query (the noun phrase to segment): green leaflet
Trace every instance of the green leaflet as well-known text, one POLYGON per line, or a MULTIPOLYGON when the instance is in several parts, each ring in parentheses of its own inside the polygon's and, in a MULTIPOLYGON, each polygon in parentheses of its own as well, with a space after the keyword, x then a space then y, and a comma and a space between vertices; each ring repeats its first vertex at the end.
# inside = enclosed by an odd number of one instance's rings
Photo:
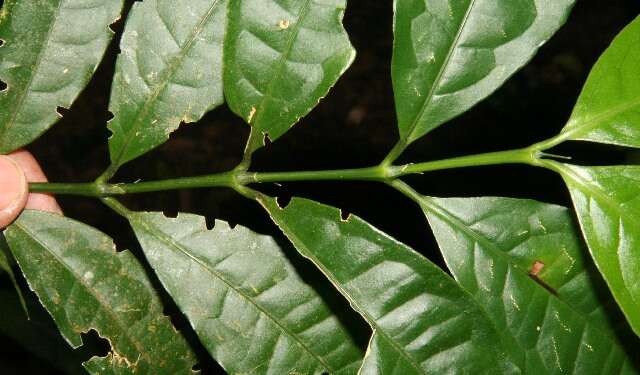
POLYGON ((340 210, 308 200, 295 198, 282 210, 273 199, 261 195, 258 199, 276 223, 294 244, 300 253, 311 260, 329 279, 373 328, 374 332, 361 372, 365 374, 486 373, 492 374, 516 372, 514 366, 506 359, 505 348, 493 326, 468 293, 459 288, 453 280, 436 266, 409 248, 399 243, 357 217, 341 220, 340 210))
MULTIPOLYGON (((346 4, 346 0, 290 0, 286 1, 266 0, 238 0, 230 2, 228 31, 224 49, 225 71, 224 75, 226 100, 233 111, 247 121, 259 133, 268 134, 271 140, 276 140, 301 118, 313 109, 353 61, 355 52, 341 23, 346 4)), ((262 145, 249 145, 254 149, 262 145)))
POLYGON ((640 271, 640 219, 638 215, 640 211, 640 166, 582 167, 571 165, 556 164, 557 169, 564 179, 570 191, 583 233, 593 258, 608 284, 616 300, 622 309, 636 334, 640 334, 640 271))
POLYGON ((75 348, 82 344, 80 333, 94 329, 111 343, 112 356, 104 358, 94 357, 84 365, 89 369, 95 369, 99 366, 106 367, 106 360, 112 371, 163 374, 189 373, 197 361, 183 337, 177 332, 164 314, 159 300, 144 271, 132 254, 127 251, 116 253, 111 239, 93 228, 58 215, 37 211, 26 211, 6 231, 6 236, 12 251, 31 288, 35 291, 41 302, 52 316, 65 339, 75 348))
POLYGON ((203 217, 182 213, 176 219, 167 218, 161 213, 129 213, 128 217, 148 259, 166 289, 189 320, 210 354, 230 373, 273 374, 319 374, 327 372, 334 374, 355 374, 362 360, 363 353, 354 343, 347 330, 313 288, 307 285, 297 273, 277 243, 271 237, 259 235, 239 226, 232 230, 226 222, 216 221, 214 229, 208 230, 203 217))
POLYGON ((222 41, 225 33, 227 0, 147 0, 134 3, 120 44, 121 52, 118 57, 110 101, 110 110, 115 116, 108 126, 112 133, 109 143, 112 165, 116 168, 165 142, 181 122, 196 122, 207 112, 223 102, 222 79, 222 41))
POLYGON ((597 272, 588 268, 579 240, 579 236, 566 209, 533 201, 504 198, 465 198, 443 199, 424 197, 421 202, 449 268, 462 287, 471 293, 492 320, 508 345, 511 358, 525 373, 630 374, 637 372, 615 335, 611 321, 611 309, 604 311, 607 300, 601 290, 606 290, 597 272))
POLYGON ((395 0, 395 36, 392 69, 393 83, 401 142, 408 144, 449 120, 461 114, 489 95, 500 86, 515 72, 531 59, 538 48, 551 37, 565 21, 575 0, 471 0, 451 1, 395 0))
POLYGON ((568 123, 567 123, 560 136, 562 140, 581 140, 635 147, 640 147, 640 16, 625 28, 617 37, 596 63, 589 76, 568 123))
POLYGON ((0 153, 8 153, 30 143, 59 119, 60 115, 56 111, 58 106, 68 108, 88 82, 102 57, 113 34, 108 26, 119 18, 123 0, 6 0, 0 14, 0 39, 5 42, 0 49, 0 79, 7 84, 7 89, 0 93, 0 153))

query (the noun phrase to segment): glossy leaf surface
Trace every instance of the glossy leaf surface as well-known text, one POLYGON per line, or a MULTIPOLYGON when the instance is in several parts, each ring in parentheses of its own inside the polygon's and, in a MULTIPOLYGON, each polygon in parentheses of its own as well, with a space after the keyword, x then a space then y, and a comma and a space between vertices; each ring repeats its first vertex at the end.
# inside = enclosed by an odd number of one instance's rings
POLYGON ((0 14, 0 38, 4 43, 0 48, 0 80, 7 84, 7 89, 0 92, 0 153, 8 153, 33 141, 60 118, 57 107, 68 108, 88 82, 102 57, 113 34, 108 26, 119 18, 123 0, 6 0, 0 14))
POLYGON ((225 44, 225 95, 232 110, 247 121, 255 130, 269 135, 271 140, 276 140, 301 118, 314 108, 353 61, 355 52, 341 23, 346 4, 346 0, 290 0, 286 1, 266 0, 239 0, 229 2, 229 28, 225 44))
POLYGON ((425 258, 355 216, 343 222, 339 210, 308 200, 295 198, 282 210, 272 198, 260 197, 260 201, 274 220, 302 254, 314 263, 367 321, 375 331, 361 373, 368 374, 484 373, 509 373, 515 370, 505 357, 505 349, 492 324, 468 294, 461 289, 449 276, 425 258))
POLYGON ((110 238, 90 227, 58 215, 36 211, 26 211, 6 230, 6 236, 12 251, 29 285, 52 316, 65 339, 75 348, 82 344, 80 333, 94 329, 111 343, 111 356, 104 358, 94 357, 84 365, 89 369, 95 369, 99 366, 114 373, 131 372, 164 374, 189 373, 197 361, 183 337, 175 330, 168 318, 164 315, 162 306, 143 269, 130 252, 126 251, 115 253, 115 246, 110 238))
POLYGON ((133 4, 120 45, 121 51, 117 61, 109 109, 115 116, 108 126, 112 133, 109 143, 112 164, 119 166, 145 153, 166 141, 170 133, 177 129, 181 122, 189 123, 198 121, 206 112, 223 103, 222 80, 222 46, 226 25, 227 0, 147 0, 133 4))
POLYGON ((210 354, 230 373, 273 374, 320 374, 326 372, 334 374, 355 374, 360 364, 363 353, 355 345, 345 328, 318 294, 303 281, 273 238, 256 234, 241 226, 231 229, 226 222, 216 221, 213 230, 207 229, 204 217, 182 213, 175 219, 165 217, 162 213, 129 213, 129 219, 152 267, 165 287, 192 325, 210 354))
POLYGON ((589 141, 635 147, 640 147, 640 16, 627 26, 615 39, 612 44, 599 59, 590 74, 579 98, 569 121, 563 130, 561 135, 564 139, 589 141))
POLYGON ((569 188, 583 233, 593 258, 608 284, 616 300, 622 309, 636 334, 640 334, 640 271, 640 203, 640 166, 588 167, 582 167, 570 165, 558 165, 558 169, 569 188))
POLYGON ((441 199, 424 197, 422 206, 430 222, 449 269, 463 288, 471 293, 493 322, 508 345, 510 356, 524 373, 562 374, 566 373, 591 374, 638 373, 618 340, 611 323, 611 309, 604 311, 607 301, 604 285, 597 272, 586 268, 586 249, 582 248, 579 235, 566 209, 533 201, 502 198, 465 198, 441 199))
POLYGON ((550 38, 565 21, 575 0, 471 0, 451 1, 395 0, 395 36, 392 69, 393 81, 400 137, 408 144, 449 120, 461 114, 496 90, 515 72, 530 60, 540 46, 550 38))

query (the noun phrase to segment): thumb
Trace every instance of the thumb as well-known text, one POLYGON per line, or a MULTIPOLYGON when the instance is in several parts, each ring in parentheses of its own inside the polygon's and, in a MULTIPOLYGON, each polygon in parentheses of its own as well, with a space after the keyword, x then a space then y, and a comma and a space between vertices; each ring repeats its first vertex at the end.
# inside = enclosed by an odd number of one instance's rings
POLYGON ((19 166, 10 158, 0 154, 0 230, 13 222, 24 208, 26 204, 28 196, 28 184, 25 175, 19 166))

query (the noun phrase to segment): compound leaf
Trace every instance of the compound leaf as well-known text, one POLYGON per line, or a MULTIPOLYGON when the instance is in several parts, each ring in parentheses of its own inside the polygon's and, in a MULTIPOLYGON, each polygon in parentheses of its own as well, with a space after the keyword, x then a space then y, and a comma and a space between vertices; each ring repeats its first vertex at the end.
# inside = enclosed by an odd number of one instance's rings
POLYGON ((225 71, 224 75, 226 100, 233 111, 245 119, 256 130, 269 136, 271 140, 276 140, 301 118, 314 108, 353 61, 355 52, 341 23, 346 5, 346 0, 290 0, 286 1, 266 0, 239 0, 230 2, 229 27, 225 45, 225 71))
POLYGON ((226 222, 216 221, 213 230, 207 229, 204 217, 181 213, 174 219, 165 217, 162 213, 127 213, 128 217, 152 267, 169 293, 186 316, 210 353, 229 373, 319 374, 328 372, 334 374, 355 374, 361 362, 363 353, 354 343, 348 332, 316 291, 304 282, 273 238, 254 233, 240 225, 232 229, 226 222))
POLYGON ((0 14, 0 40, 4 43, 0 49, 0 79, 8 86, 0 94, 0 153, 9 153, 33 141, 60 118, 57 107, 68 108, 91 78, 113 35, 108 26, 120 17, 123 0, 6 0, 0 14))
POLYGON ((552 374, 572 373, 587 374, 638 373, 619 342, 605 307, 606 295, 597 271, 588 269, 577 231, 566 209, 533 201, 503 198, 481 198, 443 199, 424 197, 421 204, 430 222, 449 269, 462 287, 471 293, 497 327, 508 346, 511 358, 525 372, 552 374))
POLYGON ((489 95, 505 82, 510 76, 530 60, 540 46, 550 38, 565 21, 575 0, 469 0, 453 1, 395 0, 395 36, 392 69, 393 83, 401 141, 408 144, 449 120, 461 114, 489 95))
POLYGON ((110 238, 90 227, 59 215, 37 211, 25 211, 6 231, 6 236, 12 251, 29 285, 52 316, 64 338, 75 348, 82 344, 80 333, 94 329, 111 343, 111 354, 104 358, 95 357, 84 364, 89 370, 104 369, 100 372, 129 372, 168 374, 189 373, 197 361, 185 340, 174 328, 168 318, 163 313, 162 306, 142 267, 129 251, 115 253, 115 246, 110 238))
POLYGON ((311 260, 329 279, 373 328, 374 332, 361 372, 365 374, 485 373, 511 373, 516 370, 506 357, 505 348, 491 322, 469 295, 441 270, 425 258, 355 216, 343 221, 339 210, 313 201, 295 198, 282 210, 272 198, 260 196, 259 200, 277 224, 293 243, 301 254, 311 260))
POLYGON ((222 75, 222 43, 226 27, 227 0, 147 0, 134 3, 123 34, 111 94, 110 109, 114 116, 108 126, 112 133, 109 143, 111 161, 115 168, 145 153, 166 141, 170 133, 177 129, 181 122, 196 122, 207 112, 223 102, 222 75))
POLYGON ((640 166, 585 167, 555 163, 554 164, 569 188, 582 230, 592 256, 618 303, 636 334, 640 335, 640 262, 640 219, 638 215, 640 211, 640 166))
POLYGON ((570 119, 560 135, 563 140, 580 140, 634 147, 640 147, 640 63, 640 16, 625 28, 617 37, 596 63, 589 76, 572 114, 570 119))

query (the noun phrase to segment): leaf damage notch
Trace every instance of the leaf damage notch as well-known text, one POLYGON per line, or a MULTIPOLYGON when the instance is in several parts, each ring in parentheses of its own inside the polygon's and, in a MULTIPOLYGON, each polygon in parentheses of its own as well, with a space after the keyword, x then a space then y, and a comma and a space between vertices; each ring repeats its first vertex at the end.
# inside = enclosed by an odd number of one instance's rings
POLYGON ((292 199, 292 198, 291 194, 284 194, 277 197, 276 198, 276 202, 278 206, 280 209, 284 209, 288 206, 292 199))
POLYGON ((116 33, 122 32, 123 28, 124 22, 121 22, 123 18, 121 17, 123 16, 119 15, 108 25, 108 29, 114 34, 118 34, 116 33))
POLYGON ((69 112, 69 109, 62 106, 57 106, 56 108, 56 112, 59 117, 62 118, 69 112))
POLYGON ((272 143, 272 142, 270 138, 268 133, 267 132, 263 132, 263 146, 265 147, 269 147, 272 143))
POLYGON ((215 229, 216 221, 215 217, 211 216, 205 216, 205 225, 208 231, 215 229))
POLYGON ((352 215, 351 214, 351 213, 344 209, 340 209, 340 218, 343 223, 348 223, 350 220, 352 215))
POLYGON ((101 335, 97 328, 92 328, 85 332, 81 332, 82 343, 81 347, 89 349, 87 350, 92 354, 89 359, 83 364, 91 366, 92 362, 97 363, 103 360, 105 360, 115 367, 123 368, 123 364, 127 369, 136 368, 141 358, 141 354, 139 354, 135 362, 133 362, 125 356, 118 353, 109 337, 101 335))

